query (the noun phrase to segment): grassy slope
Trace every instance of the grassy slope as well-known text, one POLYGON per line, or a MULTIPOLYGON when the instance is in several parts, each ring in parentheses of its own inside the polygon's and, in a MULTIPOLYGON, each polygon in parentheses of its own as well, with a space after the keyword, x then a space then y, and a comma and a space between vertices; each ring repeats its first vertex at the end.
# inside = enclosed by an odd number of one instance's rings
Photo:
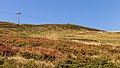
POLYGON ((114 33, 106 32, 95 29, 87 28, 79 26, 68 24, 64 24, 44 25, 21 25, 19 26, 15 24, 13 24, 7 23, 9 24, 4 23, 0 23, 1 24, 0 27, 0 55, 1 53, 0 60, 0 66, 3 67, 8 68, 7 66, 11 67, 12 68, 19 67, 17 68, 25 67, 23 68, 34 67, 40 67, 44 68, 49 67, 47 68, 56 67, 97 67, 95 68, 102 67, 110 67, 112 68, 120 65, 120 46, 116 46, 112 44, 114 44, 119 45, 120 33, 114 33), (16 60, 20 60, 18 61, 16 63, 16 60), (109 46, 108 44, 109 42, 109 46))
POLYGON ((47 24, 45 25, 41 25, 29 27, 28 25, 28 27, 26 26, 28 28, 21 29, 19 30, 23 30, 20 32, 26 33, 28 36, 33 37, 40 37, 56 40, 71 40, 79 42, 91 43, 102 44, 109 44, 116 45, 120 45, 120 33, 118 32, 106 32, 104 31, 91 28, 84 27, 82 26, 67 24, 47 24))

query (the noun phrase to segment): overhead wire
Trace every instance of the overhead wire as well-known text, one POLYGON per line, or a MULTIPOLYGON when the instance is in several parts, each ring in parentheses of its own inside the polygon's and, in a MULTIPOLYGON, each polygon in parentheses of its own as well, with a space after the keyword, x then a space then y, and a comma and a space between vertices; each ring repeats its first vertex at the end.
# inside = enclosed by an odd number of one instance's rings
POLYGON ((34 19, 42 21, 51 22, 59 22, 61 21, 47 19, 44 19, 40 17, 36 16, 34 16, 26 14, 22 14, 23 17, 34 19))
POLYGON ((16 14, 12 12, 4 12, 0 11, 0 14, 16 14))
MULTIPOLYGON (((40 17, 35 16, 22 13, 22 15, 21 13, 22 17, 33 19, 41 21, 49 22, 53 22, 56 23, 61 21, 54 20, 44 19, 40 17)), ((0 11, 0 14, 10 14, 15 15, 17 13, 11 12, 4 12, 0 11)))

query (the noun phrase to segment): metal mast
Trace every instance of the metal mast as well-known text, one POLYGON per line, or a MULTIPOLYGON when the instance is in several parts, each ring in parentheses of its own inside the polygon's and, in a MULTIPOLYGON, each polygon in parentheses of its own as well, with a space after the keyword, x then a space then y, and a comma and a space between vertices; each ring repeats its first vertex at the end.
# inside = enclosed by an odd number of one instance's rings
POLYGON ((21 13, 19 11, 17 14, 16 12, 17 18, 17 22, 19 26, 20 17, 21 13))

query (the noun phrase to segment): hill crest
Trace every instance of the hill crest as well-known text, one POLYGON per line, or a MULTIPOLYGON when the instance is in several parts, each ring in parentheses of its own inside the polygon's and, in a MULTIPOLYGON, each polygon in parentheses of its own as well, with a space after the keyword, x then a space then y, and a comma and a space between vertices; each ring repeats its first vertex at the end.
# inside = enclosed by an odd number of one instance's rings
MULTIPOLYGON (((43 24, 39 25, 29 24, 20 24, 19 26, 23 28, 27 28, 36 27, 41 27, 42 29, 49 30, 55 30, 59 31, 64 30, 74 30, 87 31, 104 31, 102 30, 101 30, 93 28, 86 27, 72 24, 43 24)), ((0 27, 5 27, 5 28, 9 27, 8 28, 10 27, 13 28, 11 27, 16 28, 18 27, 18 24, 13 23, 9 22, 4 22, 0 21, 0 25, 2 25, 0 27)))

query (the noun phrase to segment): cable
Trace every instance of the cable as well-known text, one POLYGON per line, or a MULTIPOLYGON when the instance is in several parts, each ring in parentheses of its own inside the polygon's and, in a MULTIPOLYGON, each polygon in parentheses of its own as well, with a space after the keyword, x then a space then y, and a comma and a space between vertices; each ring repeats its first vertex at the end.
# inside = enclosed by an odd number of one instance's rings
MULTIPOLYGON (((34 19, 43 21, 50 22, 55 22, 55 23, 59 22, 60 24, 60 21, 53 20, 43 19, 39 17, 35 16, 29 15, 23 13, 21 14, 23 18, 24 17, 34 19)), ((6 12, 0 11, 0 14, 11 14, 14 15, 12 14, 16 15, 16 13, 12 12, 6 12)))
POLYGON ((45 19, 35 16, 24 14, 21 15, 24 17, 25 17, 38 20, 50 22, 59 22, 61 21, 51 20, 45 19))
POLYGON ((4 12, 0 11, 0 14, 16 14, 12 12, 4 12))

